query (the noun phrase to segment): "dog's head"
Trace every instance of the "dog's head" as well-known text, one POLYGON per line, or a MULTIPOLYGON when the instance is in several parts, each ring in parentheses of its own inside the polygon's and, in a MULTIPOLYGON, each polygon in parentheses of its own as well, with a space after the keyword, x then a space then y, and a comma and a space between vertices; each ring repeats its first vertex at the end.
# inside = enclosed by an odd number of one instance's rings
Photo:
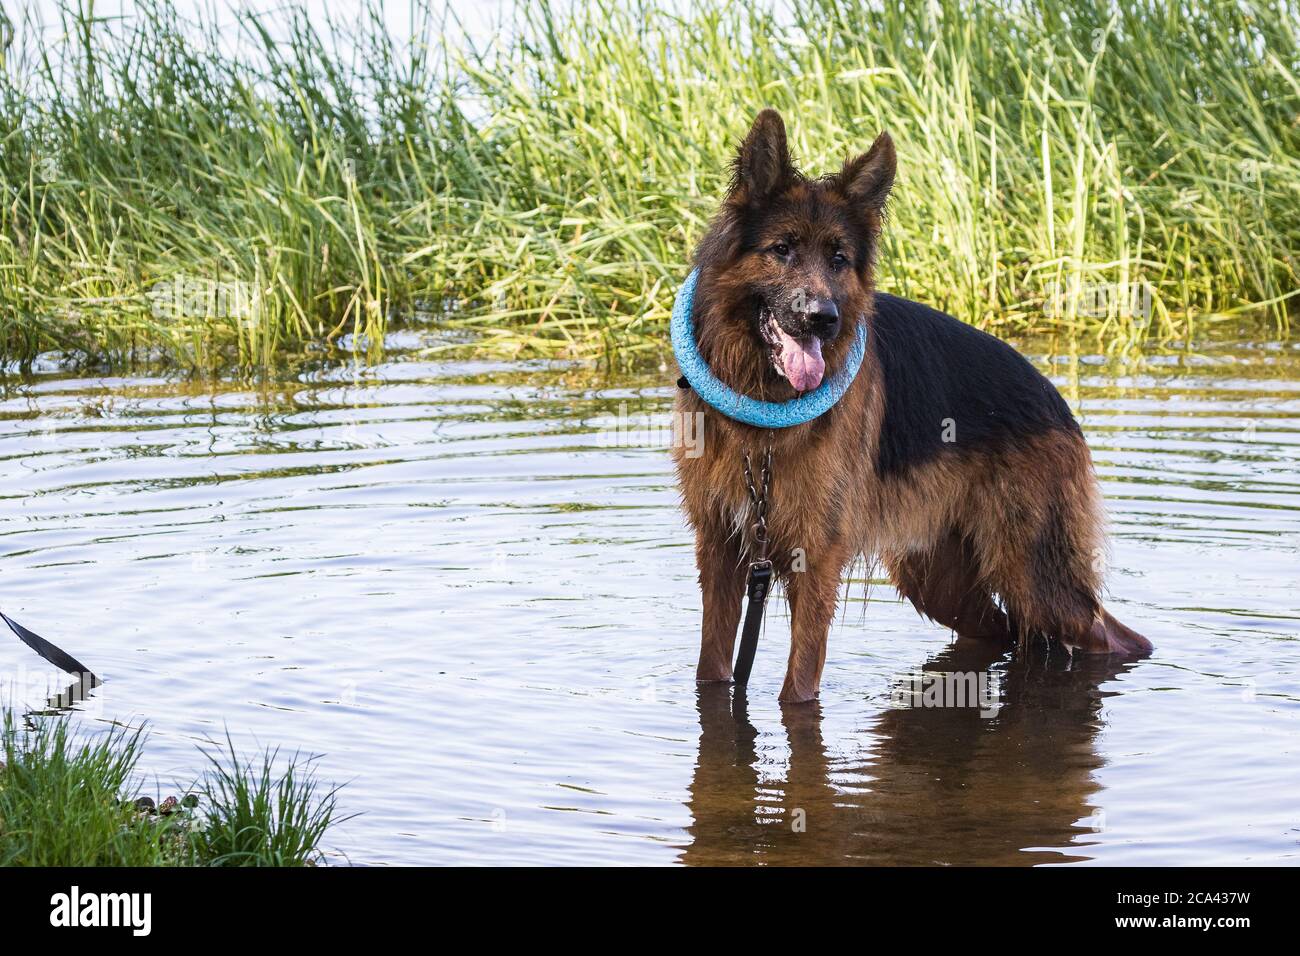
POLYGON ((729 378, 752 382, 768 393, 785 388, 801 394, 816 388, 842 358, 874 286, 872 273, 885 202, 895 177, 896 159, 892 139, 883 132, 867 152, 847 161, 839 172, 814 180, 802 175, 791 162, 783 120, 775 110, 761 111, 736 156, 729 193, 696 254, 708 306, 700 311, 699 338, 730 370, 729 378))

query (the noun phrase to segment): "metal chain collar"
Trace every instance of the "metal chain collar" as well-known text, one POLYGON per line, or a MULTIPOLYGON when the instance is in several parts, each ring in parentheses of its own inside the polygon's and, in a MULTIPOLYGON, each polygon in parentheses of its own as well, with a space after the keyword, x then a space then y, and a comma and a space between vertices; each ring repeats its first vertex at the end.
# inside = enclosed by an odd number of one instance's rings
POLYGON ((772 449, 770 444, 766 447, 760 477, 761 493, 755 486, 751 465, 749 449, 743 450, 743 468, 747 491, 754 510, 756 519, 753 528, 755 538, 758 548, 757 560, 764 563, 767 559, 768 545, 767 526, 766 522, 769 492, 772 469, 772 449))

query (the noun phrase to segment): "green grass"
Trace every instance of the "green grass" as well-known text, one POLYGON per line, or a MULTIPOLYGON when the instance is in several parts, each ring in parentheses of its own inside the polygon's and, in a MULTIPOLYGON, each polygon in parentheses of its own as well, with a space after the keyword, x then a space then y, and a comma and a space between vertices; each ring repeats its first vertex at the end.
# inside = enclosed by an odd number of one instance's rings
POLYGON ((320 841, 335 818, 337 791, 322 792, 309 767, 292 759, 277 770, 277 754, 266 754, 257 767, 240 759, 233 748, 207 754, 211 767, 188 795, 165 813, 142 811, 135 806, 136 768, 144 741, 140 732, 117 728, 89 739, 71 732, 65 719, 38 719, 34 726, 25 727, 6 709, 3 720, 3 759, 0 763, 0 866, 310 866, 320 861, 320 841))
POLYGON ((572 355, 624 366, 663 358, 670 297, 720 195, 734 145, 762 105, 784 111, 798 158, 813 172, 829 168, 888 128, 899 148, 900 170, 879 271, 882 288, 930 302, 984 328, 1098 334, 1113 349, 1188 335, 1198 323, 1251 311, 1275 334, 1286 334, 1300 284, 1300 7, 1293 1, 938 0, 929 3, 810 0, 788 7, 703 0, 684 16, 631 0, 521 5, 503 42, 484 52, 454 41, 438 8, 414 4, 415 47, 392 38, 375 12, 345 18, 356 47, 335 45, 336 26, 278 6, 289 39, 273 42, 269 21, 242 14, 238 50, 210 24, 186 28, 162 0, 142 3, 131 20, 98 20, 89 2, 67 11, 58 43, 41 45, 20 27, 0 80, 0 355, 20 362, 50 348, 115 359, 157 355, 196 368, 237 360, 260 365, 321 341, 377 350, 386 327, 414 316, 477 331, 477 349, 500 354, 572 355), (1150 319, 1094 296, 1098 287, 1149 288, 1150 319))
POLYGON ((322 837, 335 820, 337 790, 321 791, 320 784, 303 765, 291 760, 283 770, 276 770, 278 753, 266 753, 257 765, 242 760, 228 738, 226 751, 206 753, 211 765, 206 780, 207 805, 202 824, 191 839, 197 857, 212 866, 299 866, 316 861, 322 837))

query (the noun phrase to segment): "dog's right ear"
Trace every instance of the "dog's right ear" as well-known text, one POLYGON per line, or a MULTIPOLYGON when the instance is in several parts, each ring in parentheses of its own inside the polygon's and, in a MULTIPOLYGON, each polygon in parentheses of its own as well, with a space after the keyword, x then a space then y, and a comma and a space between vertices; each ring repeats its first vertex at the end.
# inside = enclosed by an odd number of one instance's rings
POLYGON ((746 201, 760 201, 774 194, 794 177, 795 171, 789 155, 785 127, 780 115, 775 109, 767 108, 758 113, 751 129, 742 143, 734 163, 730 194, 734 197, 742 197, 746 201))

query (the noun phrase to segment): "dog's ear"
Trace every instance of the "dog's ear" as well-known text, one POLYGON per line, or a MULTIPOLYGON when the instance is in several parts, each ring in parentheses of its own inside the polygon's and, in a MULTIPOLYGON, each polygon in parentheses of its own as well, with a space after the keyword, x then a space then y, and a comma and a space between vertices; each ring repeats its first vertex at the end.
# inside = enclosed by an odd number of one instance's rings
POLYGON ((876 139, 868 151, 846 162, 838 178, 839 189, 848 199, 860 208, 880 212, 884 206, 894 182, 896 170, 896 155, 894 145, 888 133, 882 132, 876 139))
POLYGON ((758 201, 770 196, 788 183, 796 174, 789 154, 784 123, 779 113, 768 107, 758 114, 751 129, 740 147, 733 166, 733 174, 730 191, 733 196, 742 195, 747 201, 758 201))

